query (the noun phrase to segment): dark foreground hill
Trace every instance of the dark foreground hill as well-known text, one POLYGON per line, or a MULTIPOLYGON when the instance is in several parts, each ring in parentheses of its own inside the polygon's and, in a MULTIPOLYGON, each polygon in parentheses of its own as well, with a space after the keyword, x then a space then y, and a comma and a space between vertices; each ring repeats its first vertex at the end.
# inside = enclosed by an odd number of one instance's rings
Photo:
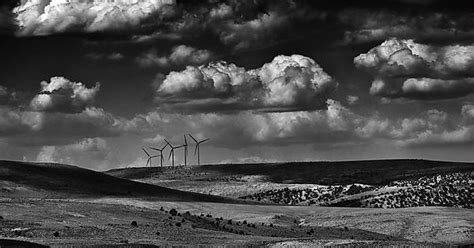
POLYGON ((183 179, 188 177, 199 180, 211 180, 218 178, 237 176, 245 176, 260 175, 265 177, 267 181, 277 183, 313 184, 334 185, 346 185, 356 183, 376 185, 384 185, 397 180, 403 180, 416 179, 425 176, 439 175, 458 172, 465 172, 474 171, 474 163, 446 162, 438 161, 401 159, 399 160, 379 160, 357 161, 322 162, 298 162, 278 163, 236 164, 223 164, 196 166, 186 170, 182 170, 183 178, 179 178, 176 170, 168 168, 137 168, 117 169, 104 172, 110 175, 130 179, 158 178, 161 179, 183 179))
POLYGON ((28 195, 34 197, 53 197, 64 198, 74 196, 92 197, 103 196, 144 197, 150 197, 157 200, 180 201, 226 202, 227 203, 242 203, 243 201, 222 197, 181 191, 115 177, 98 172, 69 165, 46 163, 35 163, 8 161, 0 161, 0 191, 1 195, 8 195, 15 197, 28 195))

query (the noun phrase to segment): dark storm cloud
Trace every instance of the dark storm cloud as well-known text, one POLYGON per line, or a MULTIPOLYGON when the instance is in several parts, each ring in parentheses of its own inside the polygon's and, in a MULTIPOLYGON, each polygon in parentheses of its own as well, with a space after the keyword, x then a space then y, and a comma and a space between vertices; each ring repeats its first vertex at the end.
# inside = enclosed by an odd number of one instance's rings
POLYGON ((465 96, 474 92, 474 46, 470 45, 466 46, 462 45, 436 46, 417 43, 412 40, 391 39, 354 58, 354 62, 357 67, 366 70, 374 76, 375 78, 370 89, 371 94, 387 97, 391 97, 395 98, 402 97, 418 99, 435 99, 452 98, 465 96))
POLYGON ((270 62, 257 69, 250 70, 223 62, 211 63, 201 67, 189 66, 184 70, 178 72, 174 71, 165 76, 158 76, 155 83, 156 90, 155 95, 155 102, 164 110, 176 110, 194 112, 205 112, 243 110, 256 109, 270 111, 290 111, 318 109, 325 109, 328 98, 337 86, 337 82, 330 76, 312 59, 301 55, 281 56, 276 57, 270 62))
POLYGON ((0 3, 0 35, 6 35, 4 34, 10 35, 14 33, 17 29, 18 25, 16 21, 14 13, 12 11, 19 3, 15 0, 5 0, 0 3))
POLYGON ((454 12, 427 12, 421 11, 417 14, 417 10, 401 10, 385 9, 377 10, 354 8, 349 8, 339 13, 339 20, 351 28, 345 29, 343 44, 365 43, 376 41, 382 41, 391 37, 416 39, 421 40, 435 40, 439 42, 468 40, 474 38, 474 24, 472 20, 474 17, 474 13, 468 13, 464 15, 454 12))

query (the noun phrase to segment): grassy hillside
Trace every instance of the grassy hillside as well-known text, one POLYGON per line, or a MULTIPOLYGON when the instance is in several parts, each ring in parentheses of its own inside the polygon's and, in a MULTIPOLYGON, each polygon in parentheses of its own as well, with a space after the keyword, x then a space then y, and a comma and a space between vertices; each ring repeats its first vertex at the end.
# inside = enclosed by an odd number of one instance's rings
MULTIPOLYGON (((197 175, 193 178, 201 180, 211 179, 216 177, 261 175, 265 176, 268 181, 276 183, 321 184, 325 185, 358 183, 376 185, 383 185, 396 180, 400 180, 415 179, 424 176, 428 176, 458 172, 474 171, 474 163, 447 162, 423 160, 406 160, 380 160, 358 161, 324 162, 296 162, 280 163, 258 164, 229 164, 205 165, 191 168, 182 176, 197 175)), ((106 173, 118 177, 130 179, 139 179, 155 177, 162 179, 179 179, 176 170, 168 168, 130 168, 126 169, 118 169, 107 171, 106 173)))
POLYGON ((242 201, 221 197, 181 191, 114 177, 109 175, 69 165, 45 163, 32 163, 9 161, 0 161, 0 191, 2 195, 9 194, 17 197, 21 194, 15 194, 19 188, 21 190, 33 191, 32 196, 43 197, 44 195, 58 197, 68 197, 72 195, 81 196, 113 196, 136 197, 152 197, 160 200, 183 201, 227 202, 228 203, 237 202, 242 203, 242 201))

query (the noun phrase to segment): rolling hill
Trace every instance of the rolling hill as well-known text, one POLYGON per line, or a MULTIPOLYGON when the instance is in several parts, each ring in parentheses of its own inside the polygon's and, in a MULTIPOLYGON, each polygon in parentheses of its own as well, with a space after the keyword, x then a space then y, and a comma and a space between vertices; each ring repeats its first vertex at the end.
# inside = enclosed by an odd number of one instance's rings
POLYGON ((143 197, 152 198, 158 200, 181 201, 226 202, 224 203, 243 203, 243 201, 222 197, 181 191, 115 177, 98 172, 70 165, 47 163, 36 163, 9 161, 0 161, 0 195, 14 197, 25 196, 41 198, 48 197, 67 198, 72 196, 87 197, 113 196, 120 197, 143 197))
MULTIPOLYGON (((264 176, 268 182, 279 183, 336 185, 344 185, 356 183, 376 185, 384 185, 396 180, 401 180, 416 179, 423 176, 430 176, 458 172, 465 172, 474 171, 474 163, 448 162, 424 160, 406 159, 400 159, 396 160, 378 160, 356 161, 320 162, 298 162, 276 163, 236 164, 222 164, 206 165, 190 167, 182 177, 192 177, 199 180, 212 179, 216 177, 247 176, 264 176)), ((131 179, 140 179, 158 177, 161 179, 180 179, 175 170, 168 168, 137 168, 115 169, 107 171, 104 173, 122 178, 131 179)))

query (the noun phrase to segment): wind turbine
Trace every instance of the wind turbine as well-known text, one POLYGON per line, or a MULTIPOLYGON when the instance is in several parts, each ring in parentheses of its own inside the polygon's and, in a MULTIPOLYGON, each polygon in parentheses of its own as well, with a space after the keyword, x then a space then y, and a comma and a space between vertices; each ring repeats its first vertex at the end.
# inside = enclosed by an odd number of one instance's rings
POLYGON ((151 156, 143 147, 142 149, 148 157, 146 164, 146 168, 147 167, 149 163, 150 166, 151 168, 151 162, 152 158, 158 157, 160 155, 151 156))
POLYGON ((200 165, 200 146, 199 146, 200 144, 205 142, 209 140, 209 138, 207 138, 203 140, 199 141, 196 139, 190 134, 187 134, 194 140, 195 144, 195 148, 194 153, 195 156, 197 152, 198 161, 198 165, 200 165))
POLYGON ((184 145, 181 146, 184 147, 184 165, 187 166, 187 159, 188 149, 188 145, 186 137, 186 135, 183 135, 184 139, 184 145))
POLYGON ((157 148, 149 147, 149 148, 160 152, 161 162, 160 160, 161 167, 163 167, 163 163, 164 159, 163 154, 164 149, 169 145, 167 144, 165 144, 161 149, 157 148))
POLYGON ((165 139, 165 141, 170 148, 171 148, 169 158, 172 158, 172 166, 174 166, 174 150, 178 148, 180 148, 183 146, 176 146, 176 147, 172 145, 171 144, 170 142, 165 139))

